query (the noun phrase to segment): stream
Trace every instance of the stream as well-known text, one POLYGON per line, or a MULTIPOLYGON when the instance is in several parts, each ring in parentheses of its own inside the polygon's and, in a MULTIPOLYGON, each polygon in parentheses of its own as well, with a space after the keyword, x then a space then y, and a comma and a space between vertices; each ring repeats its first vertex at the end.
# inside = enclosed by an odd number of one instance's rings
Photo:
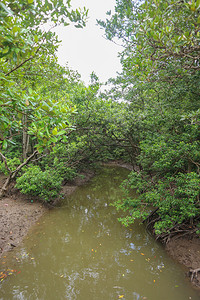
POLYGON ((119 167, 105 167, 88 183, 78 188, 73 194, 62 200, 59 206, 51 210, 46 214, 35 224, 22 244, 7 255, 5 268, 10 268, 12 275, 7 277, 0 285, 0 299, 7 300, 13 299, 28 300, 60 300, 64 299, 73 300, 112 300, 116 299, 137 300, 184 300, 188 299, 199 300, 200 296, 198 292, 192 288, 183 268, 168 256, 162 245, 146 232, 145 227, 137 222, 131 227, 127 228, 122 226, 117 219, 120 215, 110 204, 123 196, 119 187, 130 171, 119 167))

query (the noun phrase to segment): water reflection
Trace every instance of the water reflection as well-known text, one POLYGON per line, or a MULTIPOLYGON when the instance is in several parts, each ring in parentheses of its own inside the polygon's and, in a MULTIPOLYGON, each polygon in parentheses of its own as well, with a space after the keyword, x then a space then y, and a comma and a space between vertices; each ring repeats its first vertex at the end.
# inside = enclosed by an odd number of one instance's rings
POLYGON ((92 182, 80 188, 71 196, 64 200, 61 207, 51 211, 43 218, 43 222, 36 225, 29 237, 20 248, 11 253, 6 262, 6 265, 22 272, 11 277, 0 286, 0 299, 39 299, 52 300, 57 299, 88 300, 113 299, 140 300, 144 299, 153 300, 184 300, 189 299, 196 300, 200 297, 191 287, 179 265, 175 264, 166 254, 162 247, 146 232, 144 227, 137 223, 131 228, 125 228, 117 221, 118 213, 108 204, 121 197, 119 186, 121 182, 128 174, 127 170, 119 168, 105 168, 92 182))

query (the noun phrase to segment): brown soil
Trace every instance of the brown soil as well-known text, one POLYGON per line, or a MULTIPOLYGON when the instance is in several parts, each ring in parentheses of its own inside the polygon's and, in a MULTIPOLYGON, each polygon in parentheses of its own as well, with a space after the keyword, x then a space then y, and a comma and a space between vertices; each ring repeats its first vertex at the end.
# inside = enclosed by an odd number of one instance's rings
MULTIPOLYGON (((192 270, 199 269, 200 267, 200 239, 196 236, 190 236, 180 237, 176 236, 170 240, 166 246, 166 249, 171 257, 186 267, 187 267, 186 274, 191 277, 191 272, 189 275, 189 271, 192 270)), ((199 271, 193 279, 192 282, 199 290, 200 288, 200 269, 199 271)))
MULTIPOLYGON (((6 252, 11 250, 15 247, 19 245, 27 234, 32 225, 38 221, 38 219, 50 208, 45 205, 31 197, 26 195, 22 195, 13 185, 7 194, 4 198, 0 200, 0 257, 6 252)), ((83 177, 77 177, 73 182, 66 184, 63 188, 62 193, 66 196, 72 193, 79 186, 87 182, 95 173, 89 171, 86 173, 82 173, 83 177)), ((2 186, 6 178, 5 176, 0 176, 0 187, 2 186)))
POLYGON ((115 160, 117 161, 111 161, 104 163, 102 163, 102 165, 109 166, 117 166, 125 168, 131 171, 133 170, 133 166, 129 163, 124 162, 120 160, 115 160))

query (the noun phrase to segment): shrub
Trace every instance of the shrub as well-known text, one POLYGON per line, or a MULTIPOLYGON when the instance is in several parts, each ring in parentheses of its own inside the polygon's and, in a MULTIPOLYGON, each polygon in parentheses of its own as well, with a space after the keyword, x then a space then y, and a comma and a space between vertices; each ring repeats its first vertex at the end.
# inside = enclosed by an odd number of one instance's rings
POLYGON ((27 194, 35 196, 37 196, 42 200, 47 201, 45 202, 50 202, 59 196, 59 194, 61 190, 61 186, 63 178, 58 174, 51 169, 43 171, 41 170, 39 166, 31 166, 31 167, 27 169, 23 175, 16 180, 17 182, 16 186, 23 194, 27 194))
POLYGON ((184 173, 179 173, 174 176, 166 176, 159 179, 154 177, 152 180, 145 174, 138 174, 135 172, 131 172, 128 179, 123 182, 123 189, 127 196, 124 200, 115 202, 115 206, 118 208, 128 212, 127 216, 119 219, 125 226, 135 222, 133 221, 138 218, 146 219, 149 215, 149 208, 157 208, 157 213, 158 217, 155 222, 154 226, 156 235, 165 232, 169 232, 176 224, 180 224, 199 215, 200 211, 199 203, 200 181, 200 175, 194 172, 183 174, 184 173), (131 196, 130 193, 133 192, 133 188, 137 194, 137 196, 131 196))
POLYGON ((67 181, 71 181, 72 180, 77 176, 77 172, 75 168, 67 167, 65 162, 60 159, 59 159, 56 157, 55 156, 53 163, 53 167, 56 171, 58 175, 59 173, 60 175, 63 179, 63 180, 67 181))
MULTIPOLYGON (((11 171, 14 171, 20 164, 21 163, 19 158, 16 157, 12 159, 7 159, 7 164, 11 171)), ((7 175, 9 174, 7 168, 6 170, 5 164, 4 162, 0 162, 0 172, 5 173, 3 174, 7 175)))

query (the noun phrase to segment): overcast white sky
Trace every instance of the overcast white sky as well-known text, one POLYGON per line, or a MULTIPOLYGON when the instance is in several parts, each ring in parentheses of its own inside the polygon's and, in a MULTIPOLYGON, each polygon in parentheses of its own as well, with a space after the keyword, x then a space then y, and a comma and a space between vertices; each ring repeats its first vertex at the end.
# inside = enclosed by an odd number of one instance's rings
POLYGON ((57 27, 56 32, 62 41, 62 44, 59 49, 58 54, 59 63, 63 65, 67 63, 70 68, 77 71, 81 74, 81 78, 87 85, 89 82, 90 74, 94 71, 99 78, 101 82, 104 82, 111 77, 116 77, 116 72, 121 70, 120 62, 118 56, 118 52, 122 51, 121 47, 103 38, 104 30, 100 29, 100 27, 96 25, 96 19, 106 20, 106 12, 110 10, 114 13, 115 0, 72 0, 71 3, 73 8, 81 7, 85 7, 89 9, 89 17, 86 28, 82 29, 78 29, 71 26, 65 27, 57 27))

